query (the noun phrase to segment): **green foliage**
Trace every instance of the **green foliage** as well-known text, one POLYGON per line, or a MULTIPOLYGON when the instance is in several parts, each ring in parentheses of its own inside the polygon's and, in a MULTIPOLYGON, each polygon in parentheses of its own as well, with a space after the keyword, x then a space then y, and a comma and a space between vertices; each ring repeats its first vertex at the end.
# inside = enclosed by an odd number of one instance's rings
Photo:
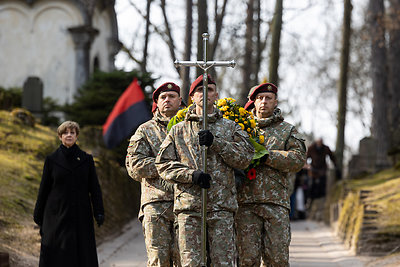
POLYGON ((43 107, 42 112, 43 116, 41 119, 41 123, 42 125, 51 126, 58 126, 60 122, 59 121, 59 117, 55 116, 53 112, 61 111, 61 106, 56 103, 58 102, 54 99, 49 97, 45 97, 43 100, 43 107))
POLYGON ((11 110, 16 107, 21 107, 22 101, 22 89, 20 88, 11 88, 7 89, 0 87, 0 109, 3 110, 11 110))
MULTIPOLYGON (((149 73, 142 73, 135 71, 130 72, 118 71, 107 73, 98 71, 94 73, 90 79, 79 89, 74 99, 74 103, 65 106, 63 110, 66 114, 67 118, 79 122, 80 126, 89 125, 102 125, 105 121, 119 97, 133 80, 136 76, 143 90, 147 86, 153 86, 155 79, 151 78, 149 73)), ((146 97, 150 102, 150 96, 146 97)))

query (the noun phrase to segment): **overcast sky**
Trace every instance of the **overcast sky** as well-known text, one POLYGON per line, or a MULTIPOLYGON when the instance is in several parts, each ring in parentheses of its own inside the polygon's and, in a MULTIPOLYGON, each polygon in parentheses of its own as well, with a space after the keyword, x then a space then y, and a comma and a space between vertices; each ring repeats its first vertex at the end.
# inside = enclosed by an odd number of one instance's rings
MULTIPOLYGON (((328 52, 325 45, 329 42, 341 41, 334 39, 341 36, 340 31, 342 16, 343 1, 331 1, 330 10, 326 10, 327 1, 287 0, 284 3, 284 22, 281 40, 281 55, 279 72, 281 80, 279 88, 280 98, 287 100, 281 105, 284 113, 286 108, 296 107, 296 112, 286 117, 287 121, 294 124, 301 124, 299 131, 306 133, 314 132, 316 137, 323 137, 326 143, 334 150, 336 139, 336 126, 337 98, 334 89, 325 93, 320 93, 318 81, 308 70, 308 65, 328 52), (310 2, 314 7, 303 10, 310 2)), ((129 4, 129 0, 116 0, 116 8, 120 39, 126 46, 141 50, 144 42, 138 39, 143 38, 144 26, 144 21, 129 4)), ((178 76, 173 67, 168 50, 158 36, 153 35, 150 40, 148 69, 161 79, 156 82, 156 86, 168 81, 181 83, 178 76)), ((357 152, 359 140, 369 134, 369 119, 358 120, 348 113, 345 136, 347 145, 351 148, 352 152, 357 152)), ((173 5, 173 16, 170 12, 171 24, 174 36, 177 40, 177 57, 181 57, 181 52, 183 48, 184 13, 176 10, 183 10, 186 1, 169 1, 167 5, 173 5)), ((127 70, 138 67, 133 63, 129 61, 124 54, 120 53, 116 58, 116 67, 127 70)), ((362 1, 357 0, 353 10, 353 26, 362 23, 362 1)), ((151 21, 156 24, 162 24, 162 16, 158 7, 153 4, 152 8, 151 21)), ((245 10, 244 1, 238 0, 230 0, 238 3, 230 12, 245 10)), ((225 70, 236 77, 241 77, 240 69, 225 70)), ((134 1, 144 12, 146 1, 134 1)), ((273 10, 275 0, 262 1, 273 10)), ((240 19, 246 15, 242 12, 232 17, 240 19)), ((338 75, 340 71, 336 68, 331 70, 333 76, 338 75)), ((368 113, 372 110, 369 103, 364 103, 368 113)), ((358 105, 349 99, 349 105, 358 105)), ((227 60, 232 58, 219 58, 216 60, 227 60)), ((262 68, 266 69, 265 63, 262 68)))

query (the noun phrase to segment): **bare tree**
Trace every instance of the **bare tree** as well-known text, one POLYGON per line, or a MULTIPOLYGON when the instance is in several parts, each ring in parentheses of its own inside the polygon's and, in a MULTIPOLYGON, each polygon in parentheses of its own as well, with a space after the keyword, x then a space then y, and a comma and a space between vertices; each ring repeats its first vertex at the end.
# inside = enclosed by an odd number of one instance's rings
MULTIPOLYGON (((203 59, 203 41, 202 34, 206 32, 208 32, 208 21, 207 4, 207 0, 198 0, 197 3, 198 22, 197 37, 197 59, 203 59)), ((196 68, 196 77, 202 74, 202 70, 198 68, 196 68)))
POLYGON ((150 32, 149 33, 150 22, 150 18, 151 4, 152 0, 147 0, 146 10, 146 14, 145 39, 143 51, 143 55, 141 65, 141 70, 143 73, 146 72, 147 59, 148 51, 147 53, 148 48, 148 44, 150 32))
POLYGON ((251 86, 251 76, 253 73, 253 32, 254 26, 253 28, 254 22, 254 0, 248 0, 247 3, 246 31, 245 36, 245 44, 244 63, 242 68, 243 78, 242 90, 239 96, 238 102, 242 104, 246 103, 247 99, 248 92, 251 86))
POLYGON ((276 0, 275 10, 274 15, 272 26, 272 36, 270 52, 269 73, 269 81, 277 85, 278 85, 279 81, 278 71, 280 52, 280 38, 282 26, 283 0, 276 0))
POLYGON ((389 108, 388 113, 389 117, 390 131, 391 138, 390 139, 390 148, 389 150, 390 154, 400 154, 400 74, 400 16, 400 0, 390 0, 389 15, 389 22, 387 28, 388 28, 389 38, 388 63, 389 69, 388 76, 389 108))
POLYGON ((260 30, 261 22, 261 0, 256 0, 255 5, 256 22, 254 26, 254 30, 256 39, 256 50, 254 66, 254 77, 253 84, 257 84, 259 81, 259 74, 262 57, 262 50, 263 52, 261 37, 261 28, 260 30))
MULTIPOLYGON (((186 0, 186 17, 185 40, 184 57, 183 55, 184 60, 190 60, 192 50, 191 49, 192 42, 192 38, 193 10, 193 0, 186 0)), ((187 104, 188 98, 189 87, 190 69, 188 68, 181 68, 181 80, 182 78, 181 94, 183 99, 187 104)))
POLYGON ((218 12, 218 0, 215 0, 214 15, 215 13, 215 36, 211 42, 210 57, 211 58, 213 59, 217 48, 220 37, 221 32, 223 23, 223 20, 225 16, 227 3, 228 3, 228 0, 223 0, 223 2, 222 7, 220 12, 218 12))
MULTIPOLYGON (((174 40, 172 36, 170 25, 167 15, 166 10, 166 2, 165 0, 161 0, 161 7, 164 19, 165 28, 166 40, 170 53, 172 61, 172 63, 174 62, 176 58, 175 53, 175 49, 174 40)), ((176 69, 179 75, 179 67, 176 69)))
POLYGON ((389 143, 389 139, 387 111, 387 102, 388 98, 387 89, 387 65, 385 41, 385 35, 384 14, 385 12, 383 0, 370 0, 368 8, 368 20, 371 43, 371 61, 373 61, 371 65, 371 72, 373 96, 373 107, 371 133, 373 138, 376 140, 376 170, 387 167, 388 163, 387 154, 389 143))
POLYGON ((338 120, 337 125, 336 154, 338 167, 341 171, 343 167, 343 155, 345 144, 345 126, 346 122, 347 102, 347 91, 348 71, 350 47, 351 25, 351 21, 352 5, 351 0, 344 0, 344 14, 343 21, 342 40, 342 44, 340 62, 340 72, 338 94, 338 120))

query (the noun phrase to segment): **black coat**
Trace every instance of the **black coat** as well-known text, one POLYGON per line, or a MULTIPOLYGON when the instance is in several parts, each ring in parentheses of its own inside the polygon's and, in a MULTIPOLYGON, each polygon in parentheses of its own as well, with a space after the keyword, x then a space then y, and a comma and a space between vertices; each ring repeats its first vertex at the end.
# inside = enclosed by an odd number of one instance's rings
POLYGON ((34 213, 34 221, 41 227, 41 247, 39 267, 60 267, 64 266, 73 267, 85 267, 98 266, 98 263, 94 232, 93 215, 104 215, 104 211, 101 190, 96 173, 93 158, 92 156, 79 149, 75 144, 73 154, 64 153, 61 146, 52 154, 47 157, 44 165, 42 178, 34 213))

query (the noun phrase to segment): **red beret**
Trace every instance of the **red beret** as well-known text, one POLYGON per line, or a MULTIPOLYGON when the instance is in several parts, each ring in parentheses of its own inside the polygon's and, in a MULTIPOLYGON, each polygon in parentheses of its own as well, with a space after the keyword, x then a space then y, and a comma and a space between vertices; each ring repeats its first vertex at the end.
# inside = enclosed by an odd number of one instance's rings
POLYGON ((274 84, 270 83, 264 83, 252 88, 251 89, 249 93, 249 100, 255 100, 256 96, 258 93, 267 92, 271 92, 277 95, 278 89, 274 84))
POLYGON ((167 82, 158 87, 153 93, 152 97, 153 101, 152 108, 152 112, 156 112, 155 111, 157 107, 157 101, 159 96, 162 92, 173 91, 177 92, 179 96, 180 94, 180 87, 174 83, 170 82, 167 82))
POLYGON ((245 104, 244 109, 248 111, 249 111, 255 107, 254 102, 253 100, 250 100, 245 104))
MULTIPOLYGON (((199 86, 203 85, 203 75, 200 75, 191 85, 189 93, 189 96, 192 96, 194 94, 194 90, 199 86)), ((214 84, 214 85, 216 84, 214 80, 213 80, 209 74, 208 75, 208 84, 214 84)))

